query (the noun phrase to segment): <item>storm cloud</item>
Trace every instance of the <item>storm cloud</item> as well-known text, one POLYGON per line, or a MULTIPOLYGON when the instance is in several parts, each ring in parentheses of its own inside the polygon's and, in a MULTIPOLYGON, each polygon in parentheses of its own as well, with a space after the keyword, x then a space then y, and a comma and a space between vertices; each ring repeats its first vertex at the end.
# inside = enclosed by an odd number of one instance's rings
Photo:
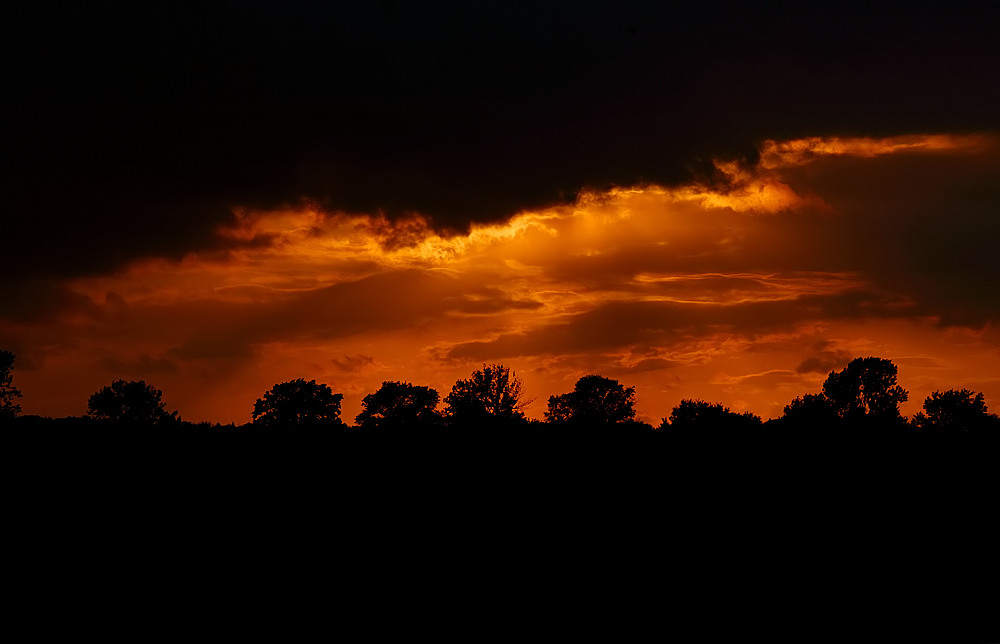
POLYGON ((1000 58, 997 15, 981 4, 895 11, 851 3, 812 8, 705 2, 678 8, 660 3, 618 1, 579 4, 499 3, 299 5, 267 2, 236 2, 193 8, 20 7, 7 16, 10 33, 0 46, 9 65, 3 106, 4 156, 1 195, 7 263, 17 274, 69 276, 111 271, 141 257, 176 258, 223 243, 214 233, 240 208, 271 209, 310 200, 329 210, 399 218, 420 212, 439 230, 467 231, 473 223, 502 221, 525 209, 573 203, 580 190, 644 184, 676 185, 697 177, 712 179, 714 157, 754 159, 763 140, 821 135, 885 135, 996 129, 1000 105, 994 62, 1000 58))

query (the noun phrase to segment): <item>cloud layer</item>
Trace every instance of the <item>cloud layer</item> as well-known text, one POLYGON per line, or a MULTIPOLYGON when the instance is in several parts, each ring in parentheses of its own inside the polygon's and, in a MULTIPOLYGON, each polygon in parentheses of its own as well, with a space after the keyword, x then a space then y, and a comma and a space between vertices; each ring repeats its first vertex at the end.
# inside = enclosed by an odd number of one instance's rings
POLYGON ((445 233, 422 215, 400 218, 330 209, 315 201, 294 208, 260 209, 238 204, 215 222, 203 249, 182 256, 136 260, 121 268, 73 278, 39 277, 10 288, 0 311, 0 341, 18 353, 17 376, 26 413, 82 414, 88 395, 114 378, 145 378, 164 390, 166 399, 188 419, 245 422, 254 399, 276 382, 302 377, 328 383, 345 394, 344 417, 355 414, 361 397, 385 379, 404 379, 436 387, 442 392, 484 362, 503 360, 521 374, 541 416, 548 395, 568 391, 581 374, 600 373, 637 386, 641 415, 655 422, 683 397, 700 397, 774 417, 792 397, 817 389, 826 374, 859 354, 895 359, 916 406, 933 387, 970 386, 1000 400, 1000 381, 994 369, 1000 302, 991 289, 1000 279, 993 240, 1000 239, 1000 142, 989 135, 834 138, 767 142, 752 163, 720 160, 710 181, 671 186, 648 184, 581 193, 573 204, 521 211, 507 220, 445 233))
POLYGON ((216 229, 233 224, 232 206, 272 211, 311 197, 327 210, 384 215, 397 223, 418 212, 439 228, 466 231, 475 224, 502 222, 521 210, 573 205, 579 191, 648 184, 676 186, 695 176, 711 176, 715 156, 753 158, 761 141, 798 139, 816 134, 885 136, 917 132, 995 130, 1000 107, 996 62, 1000 57, 1000 15, 987 3, 955 2, 930 8, 818 3, 790 6, 708 1, 684 4, 594 0, 567 9, 563 3, 488 2, 295 4, 253 0, 187 7, 50 7, 28 3, 4 15, 10 28, 0 44, 7 69, 0 115, 4 149, 0 187, 6 265, 19 275, 60 278, 100 274, 148 257, 178 258, 220 247, 216 229))

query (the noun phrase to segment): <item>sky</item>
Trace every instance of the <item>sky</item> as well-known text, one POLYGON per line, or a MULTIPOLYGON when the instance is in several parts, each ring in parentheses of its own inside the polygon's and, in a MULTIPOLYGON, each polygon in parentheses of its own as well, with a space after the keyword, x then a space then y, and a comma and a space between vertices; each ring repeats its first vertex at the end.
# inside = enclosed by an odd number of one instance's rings
POLYGON ((531 417, 542 417, 548 396, 570 391, 578 377, 595 372, 635 387, 638 416, 655 424, 683 398, 699 398, 773 418, 796 396, 818 391, 828 372, 869 354, 894 360, 912 414, 933 390, 962 387, 984 392, 991 407, 1000 406, 1000 269, 995 246, 1000 233, 1000 83, 995 82, 1000 22, 987 3, 960 3, 930 14, 885 5, 705 3, 681 11, 647 2, 441 4, 430 8, 383 2, 347 8, 234 1, 191 9, 115 9, 35 4, 9 10, 3 51, 10 68, 3 107, 2 226, 6 269, 0 287, 0 348, 12 350, 24 414, 83 415, 89 394, 116 379, 143 379, 163 390, 167 406, 191 421, 249 422, 254 400, 275 384, 301 376, 344 392, 343 417, 352 420, 363 396, 390 379, 432 386, 442 394, 485 363, 503 362, 523 377, 531 417))

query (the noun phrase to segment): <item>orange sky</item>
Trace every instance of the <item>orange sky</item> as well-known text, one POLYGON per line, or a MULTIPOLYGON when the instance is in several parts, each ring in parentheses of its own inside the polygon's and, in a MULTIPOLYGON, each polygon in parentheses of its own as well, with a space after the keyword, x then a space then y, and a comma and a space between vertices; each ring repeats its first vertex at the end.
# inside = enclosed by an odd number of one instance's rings
POLYGON ((453 383, 488 361, 508 364, 523 378, 533 417, 541 418, 548 396, 569 391, 580 376, 595 372, 636 387, 638 416, 655 424, 683 398, 700 398, 774 418, 793 397, 818 390, 827 373, 862 355, 889 358, 899 366, 899 382, 911 392, 903 411, 911 415, 934 389, 965 387, 984 392, 993 411, 1000 403, 997 315, 996 260, 984 272, 982 260, 995 242, 1000 140, 990 135, 936 135, 887 138, 815 138, 763 144, 757 164, 720 160, 711 183, 675 187, 641 186, 583 193, 574 205, 517 214, 501 225, 474 226, 470 232, 442 237, 420 216, 394 221, 375 215, 324 212, 307 204, 270 211, 247 210, 234 203, 238 223, 218 230, 220 250, 188 255, 180 260, 146 259, 117 272, 60 283, 59 301, 27 321, 0 320, 0 347, 16 351, 15 384, 23 391, 22 412, 54 416, 84 414, 88 395, 117 378, 143 379, 163 390, 166 404, 190 421, 248 422, 255 399, 276 383, 296 378, 316 379, 345 394, 342 417, 351 423, 363 397, 388 379, 436 387, 443 399, 453 383))

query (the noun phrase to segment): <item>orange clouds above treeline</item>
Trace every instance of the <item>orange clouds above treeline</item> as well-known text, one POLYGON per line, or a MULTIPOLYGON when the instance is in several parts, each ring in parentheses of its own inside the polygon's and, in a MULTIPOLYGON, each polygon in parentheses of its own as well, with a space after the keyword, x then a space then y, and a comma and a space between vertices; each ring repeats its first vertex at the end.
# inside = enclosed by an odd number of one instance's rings
MULTIPOLYGON (((828 372, 863 354, 893 359, 916 405, 935 388, 968 387, 1000 401, 1000 377, 995 366, 1000 351, 997 242, 1000 237, 1000 140, 994 135, 943 135, 875 139, 834 137, 765 142, 754 160, 719 159, 711 177, 673 186, 647 184, 581 192, 572 204, 521 211, 495 223, 472 223, 466 231, 439 226, 429 214, 401 217, 332 211, 310 201, 265 210, 237 202, 202 249, 177 258, 140 258, 115 270, 29 283, 0 309, 0 343, 18 353, 17 380, 25 413, 81 414, 89 394, 114 378, 144 379, 163 389, 166 402, 190 421, 246 422, 254 399, 275 383, 296 378, 317 379, 344 393, 344 416, 353 418, 363 397, 385 380, 406 380, 444 390, 485 362, 503 361, 519 372, 528 395, 542 402, 588 373, 599 373, 636 387, 638 416, 655 422, 682 398, 702 398, 772 418, 795 396, 817 389, 828 372)), ((527 415, 540 418, 545 404, 536 402, 527 415)))

